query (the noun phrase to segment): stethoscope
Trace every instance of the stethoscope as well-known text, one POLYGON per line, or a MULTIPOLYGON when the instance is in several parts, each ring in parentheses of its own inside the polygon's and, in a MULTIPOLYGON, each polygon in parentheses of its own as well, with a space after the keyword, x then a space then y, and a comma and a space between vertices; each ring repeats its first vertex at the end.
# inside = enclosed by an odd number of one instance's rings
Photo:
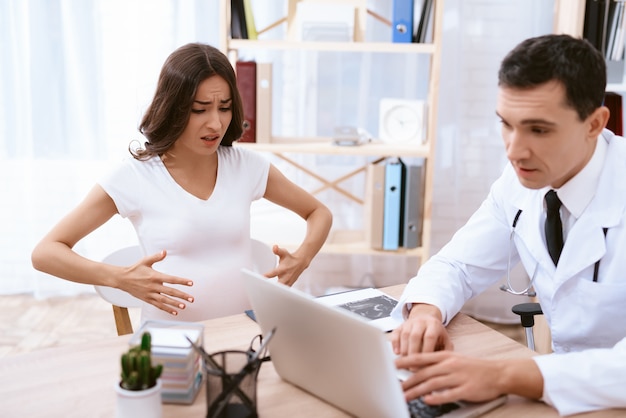
MULTIPOLYGON (((517 224, 522 211, 523 210, 519 209, 513 220, 511 233, 510 234, 507 265, 506 284, 500 286, 500 290, 505 291, 513 295, 534 297, 537 293, 532 289, 538 269, 538 263, 535 269, 527 287, 520 291, 515 290, 512 285, 510 280, 511 262, 511 255, 515 230, 517 224)), ((599 269, 600 260, 597 260, 594 266, 593 282, 597 282, 599 269)), ((606 226, 603 230, 605 238, 608 230, 606 226)))
POLYGON ((507 265, 506 278, 506 284, 500 286, 500 290, 507 292, 514 295, 534 297, 537 293, 532 289, 535 280, 538 268, 535 267, 533 274, 526 288, 520 291, 515 290, 512 285, 510 280, 511 262, 511 256, 514 237, 516 225, 523 210, 519 209, 513 220, 512 227, 510 234, 508 253, 507 265))

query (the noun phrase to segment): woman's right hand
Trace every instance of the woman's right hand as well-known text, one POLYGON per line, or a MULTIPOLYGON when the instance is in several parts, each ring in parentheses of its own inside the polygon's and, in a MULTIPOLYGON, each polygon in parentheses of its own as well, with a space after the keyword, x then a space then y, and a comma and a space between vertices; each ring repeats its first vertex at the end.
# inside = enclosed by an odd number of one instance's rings
POLYGON ((122 267, 91 260, 75 252, 73 248, 78 242, 105 223, 118 212, 114 202, 101 186, 96 184, 81 203, 57 223, 34 248, 31 257, 34 269, 77 283, 108 286, 121 289, 137 298, 173 315, 177 315, 179 310, 185 309, 187 303, 192 303, 194 299, 191 295, 165 284, 188 286, 192 286, 193 282, 188 279, 168 275, 152 269, 153 264, 163 260, 167 255, 166 250, 143 258, 133 265, 122 267))
POLYGON ((165 284, 170 284, 186 286, 194 286, 191 280, 165 274, 153 269, 153 264, 162 261, 167 255, 166 249, 161 252, 144 257, 135 264, 127 267, 121 267, 124 271, 117 281, 116 287, 164 311, 173 315, 177 315, 179 310, 185 309, 187 303, 193 303, 195 299, 191 295, 171 286, 165 284))

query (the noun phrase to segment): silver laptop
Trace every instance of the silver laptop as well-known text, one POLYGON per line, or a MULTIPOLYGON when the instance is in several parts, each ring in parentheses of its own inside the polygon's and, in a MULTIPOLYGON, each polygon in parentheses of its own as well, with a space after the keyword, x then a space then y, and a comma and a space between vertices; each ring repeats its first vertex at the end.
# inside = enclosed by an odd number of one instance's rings
MULTIPOLYGON (((351 414, 361 418, 407 418, 411 416, 401 388, 400 375, 394 364, 395 355, 385 334, 362 317, 347 310, 324 305, 308 294, 273 281, 247 269, 242 269, 242 279, 250 300, 256 318, 264 335, 276 326, 276 332, 269 345, 270 356, 277 372, 283 379, 351 414)), ((465 418, 478 416, 504 403, 506 398, 502 397, 489 403, 473 404, 459 403, 454 410, 441 416, 445 418, 465 418)))

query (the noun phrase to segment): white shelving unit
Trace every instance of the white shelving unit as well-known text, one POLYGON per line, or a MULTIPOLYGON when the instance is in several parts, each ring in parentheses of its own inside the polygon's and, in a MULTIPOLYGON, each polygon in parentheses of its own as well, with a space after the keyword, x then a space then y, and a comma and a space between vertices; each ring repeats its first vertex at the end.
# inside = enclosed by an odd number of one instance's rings
MULTIPOLYGON (((293 38, 293 28, 298 0, 272 0, 287 2, 287 15, 269 26, 273 27, 283 24, 287 25, 287 40, 252 40, 230 39, 230 0, 220 0, 220 36, 219 47, 230 59, 233 64, 237 61, 240 49, 261 51, 272 50, 284 51, 295 50, 361 52, 376 52, 410 54, 427 54, 430 58, 430 70, 428 76, 428 91, 426 100, 428 110, 426 139, 422 145, 394 145, 374 143, 350 147, 339 147, 331 144, 331 138, 318 137, 312 138, 297 138, 273 137, 266 143, 241 143, 236 145, 273 154, 320 180, 317 173, 313 173, 292 160, 286 154, 346 155, 380 157, 419 157, 425 159, 425 183, 423 199, 423 211, 422 246, 416 249, 405 249, 401 248, 397 251, 379 251, 371 249, 365 238, 367 231, 343 231, 333 230, 322 251, 327 253, 348 254, 395 254, 417 256, 423 261, 429 257, 428 249, 431 241, 431 221, 434 166, 433 161, 435 147, 440 65, 441 57, 441 34, 444 0, 434 0, 432 43, 412 43, 368 42, 364 41, 364 29, 361 25, 365 16, 369 14, 380 20, 385 21, 383 17, 379 16, 367 9, 365 0, 346 0, 355 6, 355 42, 326 42, 298 41, 293 38)), ((333 179, 322 180, 328 188, 343 192, 333 179)), ((366 165, 352 172, 349 176, 365 171, 366 165)))

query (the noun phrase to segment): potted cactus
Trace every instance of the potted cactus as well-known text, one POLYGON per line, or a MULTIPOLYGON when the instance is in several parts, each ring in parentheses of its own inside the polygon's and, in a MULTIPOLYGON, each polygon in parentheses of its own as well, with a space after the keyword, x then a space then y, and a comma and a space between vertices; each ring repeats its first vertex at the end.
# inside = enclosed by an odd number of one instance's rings
POLYGON ((148 417, 161 417, 162 412, 161 395, 161 382, 159 378, 163 369, 162 365, 153 365, 151 357, 151 336, 149 332, 144 332, 142 336, 141 344, 131 348, 121 356, 121 381, 116 385, 117 399, 117 418, 144 416, 148 417))

